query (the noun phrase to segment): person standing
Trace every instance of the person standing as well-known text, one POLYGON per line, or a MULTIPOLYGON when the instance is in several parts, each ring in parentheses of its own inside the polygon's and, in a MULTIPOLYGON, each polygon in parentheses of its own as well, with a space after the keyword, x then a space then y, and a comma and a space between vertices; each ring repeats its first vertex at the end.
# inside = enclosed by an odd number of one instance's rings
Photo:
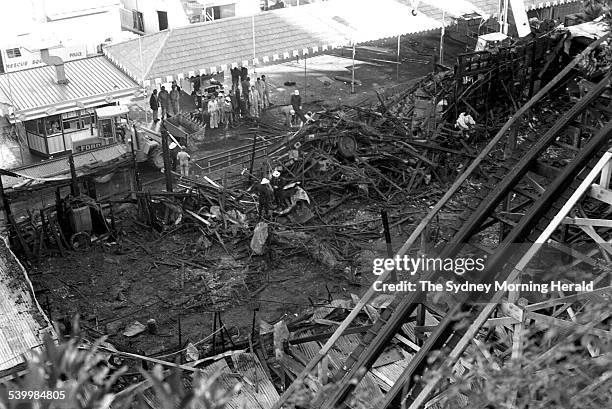
POLYGON ((234 112, 234 119, 236 123, 240 117, 241 119, 241 107, 240 88, 239 86, 235 88, 235 92, 231 93, 230 92, 230 96, 234 112))
POLYGON ((176 84, 173 84, 170 93, 170 98, 172 110, 172 115, 178 115, 180 111, 179 103, 180 99, 180 90, 176 84))
POLYGON ((153 112, 153 122, 156 123, 159 121, 158 115, 159 105, 157 93, 157 89, 153 89, 149 102, 150 103, 150 107, 153 112))
POLYGON ((260 77, 257 77, 255 85, 255 88, 258 94, 262 109, 266 107, 265 105, 264 98, 264 91, 263 87, 264 85, 260 77))
POLYGON ((170 96, 168 92, 163 85, 161 88, 158 97, 159 104, 161 108, 161 119, 166 119, 168 116, 168 112, 170 105, 170 96))
POLYGON ((241 84, 242 90, 242 95, 245 102, 245 111, 248 113, 250 110, 250 96, 249 96, 251 88, 250 79, 250 77, 246 77, 242 82, 241 84))
POLYGON ((234 121, 233 117, 234 115, 234 111, 230 96, 226 96, 223 106, 225 130, 229 129, 230 123, 233 127, 234 121))
POLYGON ((234 89, 239 85, 241 73, 240 68, 236 67, 233 67, 231 70, 232 84, 232 89, 234 89))
POLYGON ((260 115, 260 104, 259 95, 255 88, 255 86, 252 86, 249 95, 249 103, 250 107, 249 112, 251 117, 254 118, 258 119, 260 115))
POLYGON ((181 177, 190 175, 189 174, 189 167, 190 161, 191 159, 189 154, 185 151, 185 147, 181 147, 181 151, 177 153, 177 158, 180 166, 181 176, 181 177))
POLYGON ((248 68, 244 66, 241 66, 240 69, 240 80, 243 81, 248 79, 248 68))
POLYGON ((261 77, 263 92, 263 98, 264 108, 266 108, 272 105, 270 101, 269 92, 269 86, 267 82, 266 77, 267 76, 263 75, 261 77))
POLYGON ((219 93, 217 99, 218 116, 219 118, 218 123, 219 121, 219 125, 221 125, 225 124, 225 112, 224 107, 225 97, 223 93, 219 93))
POLYGON ((207 108, 208 108, 208 112, 210 116, 210 128, 215 130, 218 126, 218 105, 215 97, 212 95, 209 100, 207 108))

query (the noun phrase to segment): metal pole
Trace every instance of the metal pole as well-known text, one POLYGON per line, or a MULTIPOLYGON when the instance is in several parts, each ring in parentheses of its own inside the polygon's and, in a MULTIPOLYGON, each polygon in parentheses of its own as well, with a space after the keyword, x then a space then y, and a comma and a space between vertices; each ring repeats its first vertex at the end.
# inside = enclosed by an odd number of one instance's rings
POLYGON ((355 81, 355 43, 353 43, 352 52, 352 71, 351 90, 351 94, 354 94, 355 92, 355 87, 354 89, 355 81))
POLYGON ((445 13, 443 9, 442 20, 442 25, 440 39, 440 51, 439 62, 442 66, 443 65, 444 51, 444 45, 445 25, 445 13))
POLYGON ((396 74, 396 81, 399 82, 399 75, 400 57, 400 47, 401 35, 398 35, 397 42, 397 55, 396 74))
MULTIPOLYGON (((253 60, 257 59, 256 58, 256 50, 255 31, 255 15, 252 15, 252 40, 253 56, 253 60)), ((256 78, 256 67, 254 63, 254 75, 256 78)))
POLYGON ((168 132, 165 123, 165 119, 162 119, 161 129, 162 143, 162 150, 164 166, 164 170, 166 186, 166 192, 173 192, 172 181, 171 167, 170 160, 168 142, 168 132))
POLYGON ((307 58, 305 54, 304 57, 304 84, 303 99, 302 103, 305 104, 306 100, 307 79, 307 61, 306 63, 307 58))

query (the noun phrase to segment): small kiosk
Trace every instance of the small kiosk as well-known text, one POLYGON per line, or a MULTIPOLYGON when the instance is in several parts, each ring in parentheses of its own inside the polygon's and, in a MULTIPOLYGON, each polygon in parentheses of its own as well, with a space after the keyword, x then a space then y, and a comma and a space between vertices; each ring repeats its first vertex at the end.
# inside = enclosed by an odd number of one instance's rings
POLYGON ((95 109, 95 127, 90 127, 89 132, 75 133, 72 137, 72 151, 76 153, 96 148, 118 142, 125 143, 125 135, 128 124, 128 116, 129 110, 127 106, 120 105, 118 106, 108 106, 95 109))
POLYGON ((118 142, 123 142, 125 138, 125 127, 128 123, 128 115, 129 111, 128 106, 116 105, 79 110, 58 115, 52 115, 42 118, 24 122, 29 150, 36 154, 48 157, 65 154, 70 152, 77 153, 118 142))

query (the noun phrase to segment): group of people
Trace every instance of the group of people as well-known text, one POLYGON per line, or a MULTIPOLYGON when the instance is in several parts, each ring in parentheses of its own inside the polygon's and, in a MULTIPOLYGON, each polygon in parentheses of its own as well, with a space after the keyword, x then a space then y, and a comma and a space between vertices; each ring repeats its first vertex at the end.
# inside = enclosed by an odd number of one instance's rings
POLYGON ((277 209, 274 213, 278 215, 286 215, 301 204, 310 204, 310 200, 307 193, 301 187, 299 182, 287 183, 288 182, 281 174, 281 169, 277 166, 270 175, 261 179, 261 181, 253 186, 253 190, 258 196, 259 219, 270 217, 270 212, 273 208, 277 209))
POLYGON ((171 86, 171 90, 169 93, 165 88, 165 86, 161 86, 159 94, 155 88, 151 95, 149 102, 150 107, 153 113, 153 121, 157 123, 160 119, 165 119, 169 117, 180 113, 180 88, 174 80, 171 86), (161 118, 159 116, 159 110, 161 107, 161 118))
POLYGON ((262 111, 272 105, 270 98, 270 87, 264 74, 256 78, 256 82, 252 84, 249 76, 247 67, 235 67, 231 69, 232 83, 232 88, 226 93, 222 91, 209 96, 206 105, 202 104, 201 108, 204 113, 204 107, 209 115, 209 125, 211 129, 223 127, 227 129, 231 126, 236 126, 239 119, 246 118, 258 120, 262 111))

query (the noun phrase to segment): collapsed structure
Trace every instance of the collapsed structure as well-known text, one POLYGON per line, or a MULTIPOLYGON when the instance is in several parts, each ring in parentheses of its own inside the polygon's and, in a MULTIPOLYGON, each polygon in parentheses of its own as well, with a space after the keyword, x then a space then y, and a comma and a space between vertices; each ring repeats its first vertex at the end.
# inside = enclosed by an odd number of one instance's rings
MULTIPOLYGON (((295 404, 300 393, 320 407, 389 407, 401 403, 413 408, 445 402, 445 388, 472 368, 464 352, 480 354, 494 366, 519 360, 524 351, 522 340, 529 326, 544 324, 561 328, 563 332, 551 334, 552 344, 576 328, 595 337, 610 339, 609 313, 585 322, 575 311, 589 303, 607 300, 610 290, 605 262, 610 256, 609 246, 588 246, 578 252, 570 243, 609 242, 609 215, 611 177, 609 67, 601 58, 590 58, 607 37, 600 38, 567 65, 559 63, 564 36, 554 36, 521 46, 460 56, 456 71, 431 75, 390 96, 381 95, 371 106, 345 106, 321 112, 296 133, 274 138, 264 136, 266 127, 255 132, 252 144, 211 165, 211 158, 199 161, 200 173, 171 183, 166 192, 149 192, 135 185, 124 200, 89 206, 75 188, 71 199, 95 209, 111 238, 101 249, 89 249, 110 264, 121 266, 134 254, 137 262, 151 262, 147 273, 164 265, 181 274, 170 290, 180 290, 180 299, 169 299, 172 293, 156 294, 164 310, 181 310, 178 320, 179 346, 163 341, 162 321, 134 322, 91 314, 96 330, 116 336, 117 354, 135 367, 142 361, 173 366, 168 357, 183 356, 185 372, 220 372, 223 385, 229 390, 239 381, 244 387, 230 405, 267 408, 295 404), (496 290, 474 305, 468 292, 449 298, 436 293, 378 294, 370 287, 362 297, 335 298, 328 289, 328 301, 310 300, 312 308, 295 317, 284 316, 273 323, 257 322, 257 308, 252 308, 252 327, 232 334, 220 317, 242 294, 252 301, 271 284, 265 276, 273 263, 303 253, 325 267, 326 273, 348 285, 368 281, 374 253, 366 253, 362 245, 402 225, 410 236, 396 253, 401 256, 421 252, 442 257, 487 257, 484 274, 512 284, 538 272, 538 265, 567 252, 575 257, 569 264, 598 283, 591 293, 555 294, 551 300, 496 290), (276 203, 277 218, 261 222, 261 201, 250 188, 263 178, 279 178, 276 186, 292 194, 276 203), (213 333, 201 339, 182 339, 181 319, 188 320, 187 311, 214 313, 213 333), (472 113, 477 119, 476 127, 464 132, 453 125, 460 112, 472 113), (140 352, 151 345, 137 336, 145 333, 165 349, 140 352), (542 243, 554 241, 547 258, 538 258, 542 243), (444 369, 429 378, 416 377, 428 368, 444 369), (308 196, 294 196, 297 182, 308 196), (303 204, 285 211, 287 200, 303 204), (164 243, 182 229, 184 237, 164 243), (450 350, 449 354, 434 354, 443 348, 450 350), (482 346, 493 338, 490 349, 482 346)), ((42 248, 80 247, 77 226, 71 226, 70 243, 43 235, 31 242, 18 236, 23 224, 37 224, 35 215, 14 225, 17 244, 26 255, 42 248)), ((124 309, 131 284, 125 283, 112 302, 124 309)), ((449 278, 437 271, 419 271, 420 278, 435 283, 449 278)), ((393 245, 388 234, 380 253, 393 258, 393 245)), ((152 392, 146 391, 148 405, 158 407, 152 392)), ((597 357, 597 349, 586 345, 585 354, 597 357)), ((387 280, 393 273, 387 270, 378 280, 387 280)), ((43 216, 35 230, 45 230, 43 216)), ((595 365, 600 377, 605 369, 595 365)))

